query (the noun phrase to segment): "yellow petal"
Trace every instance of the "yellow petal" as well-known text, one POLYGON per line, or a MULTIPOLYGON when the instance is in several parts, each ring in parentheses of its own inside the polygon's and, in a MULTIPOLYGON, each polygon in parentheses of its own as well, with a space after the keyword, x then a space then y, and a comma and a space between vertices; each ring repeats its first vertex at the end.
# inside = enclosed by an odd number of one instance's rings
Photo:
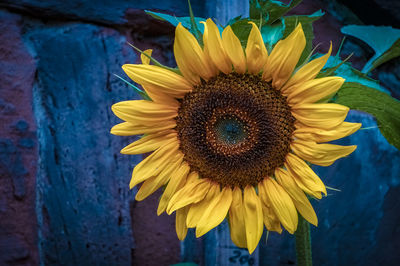
POLYGON ((228 56, 225 51, 223 46, 219 30, 215 23, 209 18, 204 22, 200 22, 205 25, 204 32, 203 36, 204 48, 215 65, 218 69, 226 74, 230 73, 232 70, 232 66, 228 56))
POLYGON ((246 233, 247 246, 250 254, 255 250, 258 244, 263 232, 263 218, 261 202, 255 191, 254 187, 250 186, 246 186, 244 190, 244 214, 246 233))
POLYGON ((231 205, 232 199, 232 191, 230 187, 224 187, 221 192, 218 192, 216 196, 209 202, 208 206, 204 210, 204 212, 201 218, 198 222, 196 228, 196 237, 199 237, 203 235, 220 224, 225 218, 231 205))
POLYGON ((355 150, 357 146, 355 145, 349 146, 345 146, 330 144, 318 144, 314 142, 310 141, 304 141, 299 139, 292 142, 291 145, 292 150, 301 158, 310 162, 317 165, 324 166, 329 166, 338 159, 347 156, 355 150))
POLYGON ((134 64, 126 64, 122 66, 122 67, 126 74, 134 81, 144 86, 150 85, 156 87, 161 92, 178 97, 182 97, 188 92, 192 90, 192 86, 184 77, 164 68, 152 65, 134 64))
POLYGON ((281 168, 277 168, 275 171, 275 175, 278 182, 285 190, 291 197, 296 208, 299 212, 307 221, 316 226, 318 225, 318 220, 314 210, 311 204, 308 199, 304 193, 297 185, 294 180, 289 173, 281 168))
POLYGON ((307 164, 307 163, 295 155, 289 152, 286 157, 285 167, 286 167, 298 186, 304 191, 309 194, 319 199, 322 198, 321 192, 327 195, 325 186, 321 180, 307 164))
POLYGON ((319 104, 300 104, 292 107, 292 115, 298 120, 305 125, 312 127, 320 128, 325 129, 331 129, 341 124, 344 120, 350 108, 339 104, 329 103, 321 103, 319 104))
POLYGON ((301 127, 296 129, 293 134, 294 138, 299 138, 305 140, 311 140, 319 143, 323 142, 327 142, 345 137, 354 133, 361 127, 362 123, 355 123, 343 122, 338 126, 334 128, 329 130, 325 130, 317 128, 307 127, 301 127))
POLYGON ((116 103, 112 106, 112 110, 116 116, 128 122, 141 124, 145 124, 150 122, 157 123, 172 119, 177 116, 177 108, 145 100, 133 100, 131 101, 124 101, 116 103))
POLYGON ((227 55, 231 61, 233 65, 236 72, 241 74, 245 73, 246 69, 246 60, 243 49, 241 45, 240 41, 233 32, 230 26, 228 26, 223 30, 222 37, 222 43, 227 55))
POLYGON ((325 78, 314 79, 306 82, 300 85, 290 93, 287 97, 288 102, 291 106, 302 103, 313 103, 328 96, 332 95, 337 92, 344 82, 344 79, 340 77, 323 77, 325 78))
POLYGON ((238 187, 234 187, 232 194, 232 203, 229 212, 229 222, 231 239, 235 245, 241 248, 247 248, 246 232, 244 216, 244 207, 242 194, 242 190, 238 187))
POLYGON ((153 49, 152 51, 152 49, 148 49, 142 52, 144 53, 141 53, 141 58, 142 64, 149 65, 150 63, 150 58, 148 57, 149 55, 150 57, 151 57, 153 49), (148 55, 148 56, 147 56, 145 55, 148 55))
POLYGON ((178 142, 172 142, 160 148, 155 151, 141 162, 137 164, 133 171, 132 176, 130 183, 130 187, 131 189, 138 184, 153 176, 158 175, 164 168, 164 167, 174 159, 173 155, 178 151, 179 146, 178 142))
POLYGON ((298 217, 296 209, 294 204, 292 200, 285 190, 274 180, 271 178, 266 178, 262 184, 264 185, 266 191, 266 195, 269 200, 274 211, 277 216, 282 224, 288 232, 292 234, 296 231, 298 222, 298 217))
POLYGON ((171 177, 160 199, 157 211, 157 215, 161 215, 166 209, 168 204, 174 193, 183 187, 186 181, 187 176, 190 170, 190 166, 186 163, 182 163, 180 166, 171 177))
POLYGON ((188 183, 181 189, 174 194, 169 203, 167 207, 167 214, 171 214, 172 212, 185 206, 199 202, 203 200, 210 188, 210 182, 206 179, 199 179, 191 183, 188 183))
POLYGON ((179 23, 177 27, 175 32, 174 51, 175 60, 179 69, 182 74, 190 83, 194 85, 200 82, 198 71, 205 68, 197 67, 200 65, 201 67, 204 62, 204 55, 202 50, 194 36, 189 32, 179 23))
POLYGON ((188 228, 187 229, 186 222, 186 218, 189 207, 188 206, 177 210, 176 213, 176 223, 175 221, 177 235, 179 240, 183 241, 185 238, 186 237, 188 228))
POLYGON ((170 106, 170 107, 179 108, 180 104, 174 97, 174 95, 169 95, 161 91, 158 87, 147 84, 146 85, 142 85, 143 88, 147 94, 154 102, 170 106))
POLYGON ((192 171, 192 173, 191 171, 187 177, 186 184, 189 184, 197 182, 200 180, 199 177, 199 175, 197 171, 192 171))
MULTIPOLYGON (((148 85, 142 86, 143 88, 147 94, 153 101, 157 103, 166 104, 172 106, 179 107, 179 103, 172 97, 162 92, 155 87, 147 84, 148 85)), ((150 59, 151 58, 147 57, 152 55, 152 49, 147 49, 141 54, 141 58, 142 64, 147 65, 151 64, 150 63, 150 59)))
POLYGON ((186 222, 188 227, 190 228, 194 228, 200 220, 206 210, 212 201, 216 196, 220 194, 220 189, 219 185, 215 184, 211 184, 210 190, 209 190, 207 194, 203 200, 197 203, 191 205, 187 216, 187 220, 186 222))
POLYGON ((154 134, 149 134, 130 144, 121 150, 122 155, 123 154, 140 154, 150 152, 155 150, 163 146, 172 141, 177 141, 177 133, 172 131, 161 131, 163 132, 158 132, 154 134))
POLYGON ((332 42, 331 44, 328 53, 318 58, 313 60, 302 67, 295 73, 281 89, 283 94, 287 95, 291 93, 297 86, 307 81, 314 79, 326 63, 328 59, 330 56, 332 49, 332 42))
POLYGON ((270 80, 272 77, 272 86, 276 89, 280 89, 283 84, 287 81, 292 74, 294 69, 298 62, 306 44, 305 36, 300 22, 299 24, 291 34, 285 39, 280 41, 276 44, 269 57, 267 63, 264 68, 263 78, 266 80, 270 80))
POLYGON ((263 218, 264 223, 268 231, 274 231, 279 233, 280 235, 282 232, 282 230, 279 219, 276 215, 266 194, 267 194, 265 187, 262 183, 258 185, 259 196, 261 200, 262 204, 263 218))
POLYGON ((130 122, 124 122, 116 125, 111 128, 110 133, 114 135, 125 136, 127 136, 136 135, 137 129, 136 127, 137 125, 129 123, 130 122))
POLYGON ((193 35, 179 23, 176 28, 174 46, 174 53, 177 64, 184 77, 189 80, 193 84, 198 84, 200 81, 199 76, 206 80, 210 78, 215 74, 202 49, 193 35))
POLYGON ((177 170, 183 159, 183 154, 179 154, 179 155, 174 157, 174 159, 170 161, 170 164, 165 167, 159 174, 148 179, 144 182, 138 191, 135 197, 135 198, 138 202, 143 200, 153 193, 159 188, 167 183, 173 173, 177 170))
POLYGON ((251 74, 258 74, 262 70, 264 66, 267 62, 268 57, 268 53, 265 47, 263 39, 258 27, 254 22, 248 22, 253 25, 249 35, 247 44, 246 49, 246 56, 248 72, 251 74))
POLYGON ((111 134, 122 136, 127 136, 143 134, 149 134, 167 130, 176 127, 176 121, 174 120, 168 120, 161 123, 156 124, 152 123, 149 123, 145 125, 135 123, 125 122, 116 125, 110 130, 111 134))

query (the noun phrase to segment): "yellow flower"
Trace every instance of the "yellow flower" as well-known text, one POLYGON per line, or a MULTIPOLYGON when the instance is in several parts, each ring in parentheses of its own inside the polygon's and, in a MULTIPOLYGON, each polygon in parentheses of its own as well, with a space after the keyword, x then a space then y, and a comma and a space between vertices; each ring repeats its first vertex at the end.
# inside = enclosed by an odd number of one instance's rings
POLYGON ((247 247, 250 253, 256 248, 263 231, 263 224, 268 230, 282 233, 281 224, 291 235, 297 230, 298 212, 310 223, 317 225, 317 217, 306 195, 320 199, 326 192, 325 185, 305 161, 325 167, 354 151, 357 146, 342 146, 322 143, 338 139, 353 133, 360 128, 360 124, 343 122, 350 108, 332 103, 317 103, 335 93, 345 81, 339 77, 315 78, 326 62, 331 51, 299 68, 295 68, 306 44, 304 33, 300 24, 287 38, 278 42, 269 55, 258 28, 253 22, 245 51, 229 25, 221 34, 212 20, 208 19, 204 24, 203 47, 201 47, 193 35, 180 24, 176 28, 174 47, 175 58, 181 75, 157 66, 150 65, 147 56, 142 56, 142 64, 127 64, 122 67, 130 78, 141 85, 153 101, 139 100, 119 102, 111 107, 114 113, 125 122, 112 127, 111 133, 124 136, 142 134, 142 138, 124 148, 121 152, 127 154, 153 153, 134 168, 130 184, 131 188, 143 182, 136 196, 136 200, 142 200, 162 186, 166 186, 159 203, 158 214, 176 212, 176 230, 179 239, 184 239, 188 228, 196 228, 196 236, 200 237, 221 223, 228 214, 232 240, 238 247, 247 247))

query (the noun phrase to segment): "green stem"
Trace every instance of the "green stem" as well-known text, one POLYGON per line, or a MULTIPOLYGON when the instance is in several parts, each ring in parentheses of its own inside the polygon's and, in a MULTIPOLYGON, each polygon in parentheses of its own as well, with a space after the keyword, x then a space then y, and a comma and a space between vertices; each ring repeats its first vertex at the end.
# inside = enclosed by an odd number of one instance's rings
POLYGON ((310 226, 308 222, 300 215, 299 216, 298 227, 296 233, 295 231, 296 247, 297 265, 300 266, 312 266, 312 258, 311 245, 310 226))

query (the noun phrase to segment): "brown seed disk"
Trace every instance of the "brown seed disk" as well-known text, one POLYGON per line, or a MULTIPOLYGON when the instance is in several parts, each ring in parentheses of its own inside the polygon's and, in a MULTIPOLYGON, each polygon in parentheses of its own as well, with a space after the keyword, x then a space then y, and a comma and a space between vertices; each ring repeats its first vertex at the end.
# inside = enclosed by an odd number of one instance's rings
POLYGON ((215 108, 213 115, 206 125, 206 138, 208 142, 214 148, 215 152, 222 154, 225 156, 230 156, 240 154, 252 148, 256 142, 259 131, 257 125, 256 121, 252 120, 244 111, 236 108, 229 107, 223 109, 215 108), (230 139, 226 139, 227 136, 219 129, 224 122, 227 124, 233 124, 240 128, 242 131, 232 137, 237 139, 236 140, 230 139))
POLYGON ((193 169, 199 172, 201 177, 210 179, 224 186, 238 186, 243 188, 247 185, 256 185, 265 177, 273 174, 275 168, 283 165, 285 157, 290 150, 291 136, 294 130, 294 118, 284 96, 278 91, 272 88, 268 82, 264 81, 257 75, 231 73, 227 75, 221 74, 197 86, 182 99, 177 118, 177 130, 180 141, 180 149, 185 154, 185 159, 193 169))

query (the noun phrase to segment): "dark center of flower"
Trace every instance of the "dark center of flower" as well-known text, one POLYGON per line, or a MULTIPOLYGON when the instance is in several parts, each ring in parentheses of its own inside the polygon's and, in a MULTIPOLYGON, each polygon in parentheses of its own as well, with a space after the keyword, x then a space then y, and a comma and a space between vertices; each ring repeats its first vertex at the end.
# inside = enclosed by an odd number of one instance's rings
POLYGON ((255 75, 232 73, 228 75, 221 74, 197 86, 182 99, 177 118, 177 130, 180 143, 180 149, 184 153, 186 161, 191 165, 192 169, 198 171, 202 178, 208 178, 225 186, 238 186, 255 185, 265 177, 272 175, 276 167, 282 166, 285 158, 290 149, 291 137, 294 127, 294 119, 284 96, 270 86, 268 82, 264 81, 260 77, 255 75))
POLYGON ((247 135, 246 128, 245 130, 246 125, 239 118, 232 116, 225 117, 221 117, 214 125, 216 136, 216 140, 226 145, 234 145, 244 141, 247 135))

